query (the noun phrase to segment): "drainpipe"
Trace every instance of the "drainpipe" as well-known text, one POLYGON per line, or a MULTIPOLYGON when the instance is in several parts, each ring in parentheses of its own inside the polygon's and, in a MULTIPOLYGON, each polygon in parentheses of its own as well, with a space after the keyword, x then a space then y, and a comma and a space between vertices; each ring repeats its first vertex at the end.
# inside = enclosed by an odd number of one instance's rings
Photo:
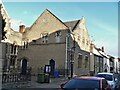
POLYGON ((65 67, 65 77, 67 77, 69 67, 68 62, 69 64, 69 52, 68 54, 69 50, 69 44, 70 46, 69 41, 70 34, 68 33, 66 36, 66 54, 65 67))

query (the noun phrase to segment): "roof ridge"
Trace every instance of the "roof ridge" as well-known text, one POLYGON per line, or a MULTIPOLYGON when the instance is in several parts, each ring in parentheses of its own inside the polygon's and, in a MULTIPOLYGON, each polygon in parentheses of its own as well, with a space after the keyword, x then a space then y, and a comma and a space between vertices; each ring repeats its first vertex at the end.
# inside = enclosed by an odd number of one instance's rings
POLYGON ((66 21, 63 23, 72 22, 80 20, 79 18, 78 20, 74 20, 66 21))
POLYGON ((37 16, 39 17, 35 20, 35 22, 31 25, 30 30, 36 22, 42 15, 43 14, 46 12, 44 11, 47 11, 52 15, 63 24, 68 28, 70 28, 68 26, 57 17, 49 10, 47 8, 43 11, 43 13, 39 15, 41 16, 37 16))
POLYGON ((79 19, 73 28, 72 31, 75 29, 80 21, 79 19))
POLYGON ((62 21, 50 11, 51 10, 45 9, 51 14, 58 20, 68 28, 70 28, 62 21))

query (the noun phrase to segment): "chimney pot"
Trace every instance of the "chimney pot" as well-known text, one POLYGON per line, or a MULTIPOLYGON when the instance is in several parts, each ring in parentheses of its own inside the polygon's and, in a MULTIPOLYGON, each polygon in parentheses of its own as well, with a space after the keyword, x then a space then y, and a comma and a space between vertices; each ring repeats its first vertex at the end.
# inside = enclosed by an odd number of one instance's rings
POLYGON ((102 52, 104 52, 104 47, 102 47, 102 52))
POLYGON ((20 25, 19 27, 19 31, 20 33, 24 33, 25 31, 25 25, 20 25))

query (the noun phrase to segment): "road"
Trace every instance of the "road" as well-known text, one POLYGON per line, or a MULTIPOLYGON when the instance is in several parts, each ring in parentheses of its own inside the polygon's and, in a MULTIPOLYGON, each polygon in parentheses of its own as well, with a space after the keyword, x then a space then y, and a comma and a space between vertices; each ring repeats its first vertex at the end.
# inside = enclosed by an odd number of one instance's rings
MULTIPOLYGON (((23 88, 19 89, 18 88, 20 87, 19 84, 17 89, 13 89, 7 88, 9 89, 2 89, 5 90, 37 90, 50 89, 48 90, 58 89, 60 86, 60 84, 65 82, 69 79, 65 78, 52 78, 50 79, 50 83, 38 83, 37 81, 37 77, 36 76, 32 76, 31 81, 28 83, 26 84, 22 83, 24 84, 20 86, 23 88)), ((119 81, 120 81, 120 75, 115 75, 117 76, 119 81)))

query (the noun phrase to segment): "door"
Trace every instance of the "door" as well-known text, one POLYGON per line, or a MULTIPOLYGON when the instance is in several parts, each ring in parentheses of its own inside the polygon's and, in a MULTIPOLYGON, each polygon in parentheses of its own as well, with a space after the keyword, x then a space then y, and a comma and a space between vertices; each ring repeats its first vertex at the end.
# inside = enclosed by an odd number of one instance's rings
POLYGON ((28 60, 24 59, 22 61, 22 65, 21 69, 22 67, 22 72, 21 73, 22 75, 26 75, 27 67, 27 61, 28 60))
POLYGON ((53 75, 54 75, 55 66, 55 62, 52 58, 49 62, 50 66, 51 66, 51 70, 50 74, 53 75))

